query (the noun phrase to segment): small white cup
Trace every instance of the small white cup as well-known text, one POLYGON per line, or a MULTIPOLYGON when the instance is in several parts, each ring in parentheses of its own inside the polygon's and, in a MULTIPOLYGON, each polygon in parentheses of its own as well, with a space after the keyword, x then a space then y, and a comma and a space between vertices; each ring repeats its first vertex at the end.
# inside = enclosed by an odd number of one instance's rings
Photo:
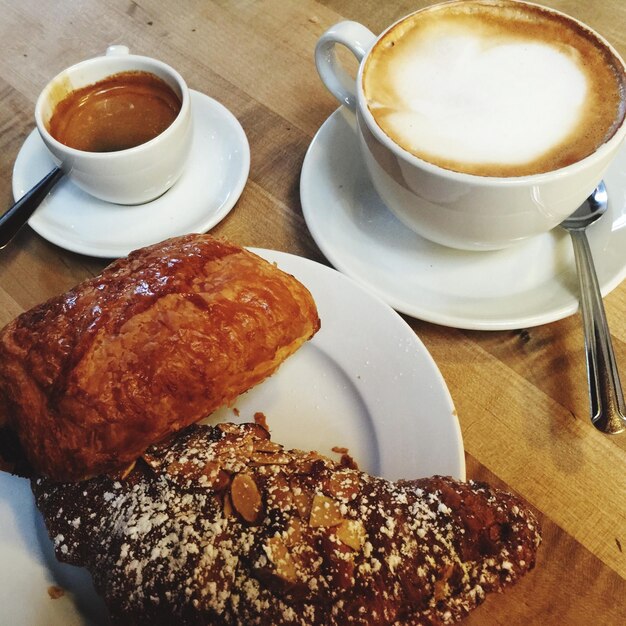
MULTIPOLYGON (((385 134, 375 121, 367 105, 363 90, 363 72, 369 52, 386 31, 377 37, 360 23, 345 21, 332 26, 318 40, 315 52, 317 70, 323 82, 340 103, 355 112, 359 144, 371 181, 384 203, 405 225, 425 238, 450 247, 468 250, 488 250, 504 248, 516 242, 551 230, 583 203, 600 181, 626 135, 626 123, 622 122, 617 132, 591 155, 573 164, 551 172, 517 177, 486 177, 451 171, 422 160, 398 145, 385 134), (348 47, 360 63, 356 81, 344 69, 336 54, 336 45, 348 47)), ((596 35, 623 65, 618 53, 600 36, 596 35)), ((556 11, 546 9, 574 22, 579 22, 556 11)), ((411 16, 406 16, 388 29, 411 16)))
POLYGON ((130 54, 126 46, 110 46, 105 55, 81 62, 63 71, 50 81, 38 98, 35 109, 36 126, 54 161, 76 185, 88 193, 107 202, 128 205, 144 203, 159 197, 175 183, 182 173, 190 150, 192 135, 192 118, 189 89, 180 74, 163 62, 147 57, 130 54), (90 85, 107 77, 124 71, 140 71, 152 73, 167 83, 181 99, 182 106, 177 116, 170 126, 155 138, 135 147, 114 152, 88 152, 69 147, 56 140, 48 130, 48 123, 57 104, 72 91, 90 85))

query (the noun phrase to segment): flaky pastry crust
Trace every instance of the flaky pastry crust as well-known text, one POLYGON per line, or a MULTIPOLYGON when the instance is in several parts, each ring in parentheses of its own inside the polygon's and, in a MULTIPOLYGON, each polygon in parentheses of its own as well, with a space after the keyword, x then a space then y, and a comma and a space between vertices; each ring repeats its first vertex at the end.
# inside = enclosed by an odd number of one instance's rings
POLYGON ((241 247, 204 235, 186 235, 135 251, 126 258, 115 261, 99 275, 17 317, 0 332, 0 428, 14 433, 34 472, 59 480, 78 480, 120 468, 135 460, 149 445, 213 412, 274 372, 279 365, 318 330, 320 324, 315 304, 309 291, 293 277, 241 247))

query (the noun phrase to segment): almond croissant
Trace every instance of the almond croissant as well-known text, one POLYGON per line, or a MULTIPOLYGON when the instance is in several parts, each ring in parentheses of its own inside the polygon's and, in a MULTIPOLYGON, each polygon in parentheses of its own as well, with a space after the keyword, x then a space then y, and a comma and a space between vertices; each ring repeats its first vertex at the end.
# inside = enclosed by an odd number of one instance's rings
POLYGON ((153 443, 202 418, 269 376, 283 361, 317 331, 320 324, 313 297, 301 283, 272 264, 239 247, 204 235, 186 235, 135 251, 126 258, 115 261, 99 275, 19 316, 0 332, 0 451, 17 441, 34 472, 59 480, 76 480, 125 467, 153 443))
POLYGON ((408 626, 446 624, 459 620, 483 600, 486 592, 502 590, 534 566, 539 537, 537 523, 529 509, 515 497, 482 484, 437 477, 392 483, 313 453, 283 449, 257 424, 193 426, 169 441, 152 447, 125 478, 99 477, 83 483, 56 484, 44 479, 33 480, 33 491, 60 560, 88 568, 116 623, 132 625, 315 625, 408 626))

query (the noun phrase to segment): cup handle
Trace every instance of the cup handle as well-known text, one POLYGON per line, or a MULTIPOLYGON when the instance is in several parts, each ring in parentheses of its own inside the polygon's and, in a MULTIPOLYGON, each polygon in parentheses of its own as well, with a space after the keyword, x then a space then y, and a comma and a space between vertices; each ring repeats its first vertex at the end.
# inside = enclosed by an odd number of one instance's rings
POLYGON ((129 48, 124 45, 119 45, 111 45, 107 47, 106 51, 105 56, 124 56, 129 54, 129 48))
POLYGON ((321 36, 316 45, 315 52, 315 59, 317 70, 324 84, 340 103, 346 105, 354 112, 356 108, 356 93, 355 82, 336 57, 335 47, 338 43, 349 49, 360 63, 376 39, 375 35, 368 29, 359 23, 352 21, 343 21, 332 26, 321 36))

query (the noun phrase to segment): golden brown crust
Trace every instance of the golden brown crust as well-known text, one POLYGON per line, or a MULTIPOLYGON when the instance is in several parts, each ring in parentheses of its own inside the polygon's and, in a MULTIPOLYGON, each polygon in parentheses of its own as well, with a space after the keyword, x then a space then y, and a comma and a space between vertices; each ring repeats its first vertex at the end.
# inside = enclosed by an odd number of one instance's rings
POLYGON ((259 424, 192 426, 169 441, 152 447, 125 479, 102 477, 79 484, 55 484, 41 479, 32 483, 59 560, 88 567, 114 618, 121 624, 285 625, 320 626, 415 626, 447 624, 458 620, 483 601, 486 592, 502 590, 533 567, 540 533, 534 516, 518 498, 481 484, 436 477, 395 483, 376 478, 315 453, 282 449, 259 424))
POLYGON ((244 249, 205 235, 186 235, 133 252, 126 258, 115 261, 101 274, 19 316, 0 332, 0 425, 15 430, 29 461, 37 472, 59 480, 80 479, 122 467, 140 455, 148 445, 227 404, 272 373, 280 363, 319 329, 319 318, 311 295, 296 279, 244 249))

